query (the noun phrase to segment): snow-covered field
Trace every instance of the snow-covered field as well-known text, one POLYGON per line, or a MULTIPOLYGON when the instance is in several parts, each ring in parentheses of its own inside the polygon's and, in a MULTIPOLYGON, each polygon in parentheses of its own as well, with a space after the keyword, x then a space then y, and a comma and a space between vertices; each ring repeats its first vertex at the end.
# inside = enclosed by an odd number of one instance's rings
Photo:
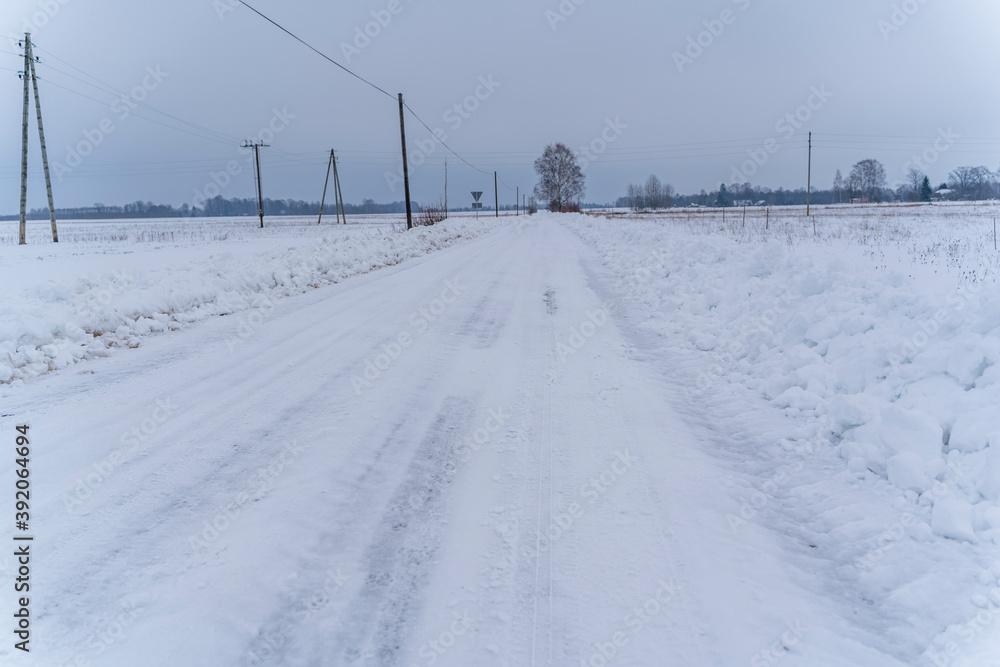
MULTIPOLYGON (((33 653, 27 656, 0 643, 3 665, 587 665, 1000 666, 1000 310, 992 206, 937 205, 916 207, 838 207, 747 211, 674 211, 655 215, 486 217, 401 233, 398 218, 338 227, 282 219, 261 232, 252 220, 64 224, 59 246, 47 244, 39 222, 28 248, 0 242, 0 436, 29 421, 33 439, 33 653)), ((0 556, 0 610, 13 610, 14 559, 0 556)), ((1 461, 0 486, 14 483, 13 461, 1 461)))

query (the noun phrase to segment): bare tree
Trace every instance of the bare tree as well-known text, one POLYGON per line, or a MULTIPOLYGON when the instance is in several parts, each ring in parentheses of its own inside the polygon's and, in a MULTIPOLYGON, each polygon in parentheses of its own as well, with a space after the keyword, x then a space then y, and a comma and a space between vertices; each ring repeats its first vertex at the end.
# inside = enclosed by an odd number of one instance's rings
POLYGON ((845 184, 846 192, 849 199, 852 199, 861 195, 861 179, 859 170, 852 169, 847 178, 845 184))
POLYGON ((887 178, 885 168, 879 161, 872 159, 866 159, 855 164, 849 177, 849 181, 862 197, 872 201, 881 201, 884 191, 887 186, 887 178))
POLYGON ((839 169, 837 169, 833 184, 833 189, 837 203, 841 203, 845 188, 845 182, 839 169))
POLYGON ((926 177, 923 172, 915 168, 910 168, 907 173, 907 193, 909 201, 919 201, 921 196, 921 188, 926 177))
POLYGON ((547 146, 542 156, 535 161, 534 167, 539 176, 539 181, 535 188, 535 195, 539 200, 547 201, 549 210, 560 212, 579 202, 585 191, 585 180, 576 157, 568 147, 560 143, 547 146))
POLYGON ((635 211, 641 210, 644 206, 645 198, 643 192, 643 187, 631 184, 627 188, 626 198, 627 197, 629 207, 635 211))
POLYGON ((973 200, 984 199, 988 197, 995 181, 993 173, 986 166, 972 167, 958 167, 949 174, 949 186, 956 191, 960 198, 973 200))
POLYGON ((662 188, 662 199, 661 203, 663 208, 669 208, 673 207, 676 195, 676 189, 670 184, 664 182, 662 188))
POLYGON ((662 208, 663 190, 663 184, 656 175, 650 175, 645 184, 644 190, 647 206, 652 209, 657 209, 662 208))

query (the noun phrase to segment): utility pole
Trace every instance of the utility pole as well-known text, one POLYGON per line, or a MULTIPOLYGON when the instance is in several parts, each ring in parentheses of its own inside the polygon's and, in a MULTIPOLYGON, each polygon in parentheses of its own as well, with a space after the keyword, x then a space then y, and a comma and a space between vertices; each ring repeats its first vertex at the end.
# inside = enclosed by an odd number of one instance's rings
POLYGON ((520 200, 521 198, 519 192, 519 186, 517 186, 516 191, 516 197, 515 201, 516 209, 516 216, 519 216, 520 206, 520 200))
POLYGON ((30 35, 26 33, 25 47, 31 71, 31 78, 36 106, 37 122, 40 141, 44 175, 45 179, 53 242, 58 243, 58 236, 52 188, 43 125, 40 99, 35 68, 35 60, 32 54, 30 35))
POLYGON ((19 245, 26 245, 26 213, 27 179, 28 149, 29 97, 30 93, 29 86, 30 59, 31 55, 28 46, 30 42, 30 33, 25 33, 24 51, 23 92, 22 152, 21 169, 20 214, 19 239, 19 245))
POLYGON ((332 148, 328 164, 328 170, 326 176, 319 215, 318 224, 321 224, 325 203, 325 199, 329 182, 329 178, 334 158, 334 152, 332 148))
POLYGON ((499 216, 498 193, 497 180, 498 178, 496 170, 495 173, 495 211, 497 219, 499 216))
POLYGON ((51 182, 42 118, 41 107, 30 34, 26 32, 22 45, 24 49, 24 70, 22 74, 23 83, 22 146, 19 232, 19 245, 26 244, 28 154, 29 95, 29 77, 31 82, 36 106, 36 113, 41 149, 53 241, 58 243, 58 236, 51 182))
POLYGON ((447 158, 445 158, 444 163, 445 175, 444 198, 444 209, 445 218, 448 219, 448 193, 447 195, 448 187, 448 167, 447 158))
POLYGON ((264 229, 263 204, 262 194, 261 171, 259 149, 262 147, 269 147, 269 145, 258 142, 245 141, 242 147, 247 148, 253 148, 255 161, 257 190, 258 198, 258 207, 260 223, 260 228, 264 229))
POLYGON ((410 196, 410 190, 408 172, 407 152, 405 134, 404 109, 404 105, 402 93, 398 93, 401 134, 402 154, 404 178, 404 186, 406 202, 407 224, 407 230, 412 230, 412 210, 410 196))
POLYGON ((342 194, 337 164, 337 160, 333 151, 331 151, 334 175, 334 183, 337 195, 337 199, 339 203, 339 214, 340 216, 339 220, 342 219, 344 225, 346 225, 346 211, 342 194))
POLYGON ((808 165, 807 188, 807 209, 806 216, 810 217, 811 193, 811 158, 812 140, 811 142, 812 133, 809 131, 809 152, 808 165))
POLYGON ((325 199, 329 183, 331 168, 334 176, 334 194, 336 202, 335 209, 338 225, 343 219, 343 223, 346 224, 346 211, 343 204, 342 193, 340 187, 339 176, 335 154, 335 150, 331 148, 331 152, 328 164, 328 169, 322 197, 318 224, 321 223, 323 212, 325 205, 325 199))

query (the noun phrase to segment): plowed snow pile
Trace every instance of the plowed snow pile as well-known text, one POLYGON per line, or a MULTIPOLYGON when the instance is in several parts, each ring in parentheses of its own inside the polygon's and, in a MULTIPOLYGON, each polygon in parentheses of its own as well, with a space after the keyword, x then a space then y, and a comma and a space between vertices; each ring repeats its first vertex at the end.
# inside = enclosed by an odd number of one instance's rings
POLYGON ((64 242, 55 246, 40 239, 28 246, 0 246, 0 275, 8 291, 0 305, 0 383, 22 380, 96 356, 105 356, 111 348, 140 346, 142 338, 211 317, 269 311, 277 299, 426 254, 493 229, 497 220, 484 217, 483 221, 457 218, 433 227, 416 228, 407 234, 376 224, 340 227, 293 224, 263 231, 227 218, 193 226, 177 220, 167 222, 171 232, 157 231, 157 223, 78 223, 63 226, 64 242), (140 242, 149 236, 165 243, 140 242), (73 242, 73 234, 88 242, 73 242), (169 241, 182 236, 182 244, 169 241))

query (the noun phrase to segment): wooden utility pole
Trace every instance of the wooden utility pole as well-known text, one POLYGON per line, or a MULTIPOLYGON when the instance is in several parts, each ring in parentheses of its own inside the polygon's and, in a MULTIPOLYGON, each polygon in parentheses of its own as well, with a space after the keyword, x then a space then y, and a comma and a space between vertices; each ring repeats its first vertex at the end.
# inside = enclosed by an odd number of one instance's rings
POLYGON ((403 97, 400 92, 398 96, 400 121, 402 152, 404 183, 404 187, 406 202, 407 226, 407 230, 412 229, 412 210, 410 196, 410 190, 408 172, 407 151, 405 133, 405 126, 403 97))
POLYGON ((259 215, 260 223, 260 227, 264 229, 262 202, 262 187, 261 168, 259 152, 260 145, 255 144, 254 146, 256 170, 256 178, 258 194, 259 215))
POLYGON ((496 215, 495 217, 499 217, 498 193, 497 181, 498 179, 497 173, 495 170, 495 211, 496 215))
POLYGON ((346 225, 346 211, 342 194, 337 164, 337 160, 333 151, 331 151, 333 166, 334 178, 334 182, 339 209, 339 219, 346 225))
POLYGON ((30 33, 25 33, 24 51, 23 92, 22 150, 21 171, 20 212, 19 245, 26 245, 26 207, 27 185, 28 144, 29 102, 30 49, 26 46, 30 43, 30 33))
POLYGON ((26 245, 28 138, 29 108, 29 77, 31 82, 36 106, 36 113, 47 196, 53 241, 58 243, 58 236, 53 195, 43 125, 41 107, 30 34, 26 32, 23 44, 24 51, 23 92, 21 181, 19 228, 19 245, 26 245))
POLYGON ((446 220, 448 217, 448 193, 447 195, 448 187, 448 167, 447 158, 445 158, 444 163, 445 174, 444 195, 444 213, 446 220))
POLYGON ((321 224, 325 203, 325 199, 329 182, 329 177, 333 163, 334 153, 333 149, 331 149, 331 153, 328 162, 328 168, 321 201, 321 205, 319 215, 318 224, 321 224))
POLYGON ((43 124, 40 100, 35 69, 35 62, 34 57, 30 55, 32 52, 30 40, 26 33, 26 48, 29 55, 28 61, 31 69, 31 77, 36 107, 37 120, 46 188, 53 242, 58 242, 58 236, 52 188, 43 124))
POLYGON ((259 148, 264 147, 269 147, 269 145, 258 142, 245 141, 242 147, 247 148, 253 148, 255 161, 256 180, 258 199, 258 208, 260 223, 260 228, 264 228, 263 206, 260 157, 259 148))
POLYGON ((809 131, 809 147, 807 186, 807 209, 806 216, 810 217, 811 193, 811 153, 812 143, 811 139, 812 133, 809 131))
POLYGON ((517 186, 516 193, 515 206, 516 204, 516 216, 519 216, 520 206, 520 200, 521 198, 519 192, 519 186, 517 186))

